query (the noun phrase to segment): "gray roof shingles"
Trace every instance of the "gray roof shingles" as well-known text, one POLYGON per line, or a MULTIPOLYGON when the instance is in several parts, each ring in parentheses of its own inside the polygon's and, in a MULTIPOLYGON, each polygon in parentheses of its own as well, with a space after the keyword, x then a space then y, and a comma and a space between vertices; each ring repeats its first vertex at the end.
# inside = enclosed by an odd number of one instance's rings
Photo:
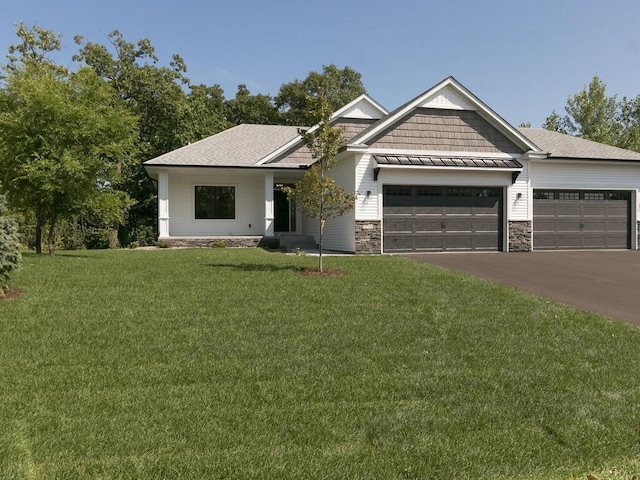
POLYGON ((161 165, 182 166, 252 166, 267 155, 276 150, 299 135, 298 127, 292 126, 242 124, 199 141, 185 146, 145 162, 147 166, 161 165))
POLYGON ((519 131, 532 141, 543 151, 549 154, 549 158, 590 159, 615 160, 630 160, 640 161, 640 153, 615 147, 549 130, 538 128, 520 128, 519 131))

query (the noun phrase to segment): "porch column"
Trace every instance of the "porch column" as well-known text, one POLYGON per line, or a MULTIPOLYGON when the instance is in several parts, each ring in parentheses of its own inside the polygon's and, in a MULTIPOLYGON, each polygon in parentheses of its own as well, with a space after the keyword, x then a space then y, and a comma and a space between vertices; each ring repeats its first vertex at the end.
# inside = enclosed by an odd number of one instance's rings
POLYGON ((265 224, 264 235, 268 237, 274 236, 274 187, 273 172, 269 171, 265 173, 265 224))
POLYGON ((169 238, 169 203, 168 180, 168 171, 160 171, 158 175, 158 228, 159 238, 169 238))

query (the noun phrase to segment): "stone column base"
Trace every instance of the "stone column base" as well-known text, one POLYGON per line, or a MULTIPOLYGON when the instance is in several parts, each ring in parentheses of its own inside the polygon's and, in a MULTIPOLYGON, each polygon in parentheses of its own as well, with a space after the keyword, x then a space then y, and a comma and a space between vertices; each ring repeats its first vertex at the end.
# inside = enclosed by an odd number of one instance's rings
POLYGON ((374 220, 368 220, 364 221, 355 221, 355 254, 382 254, 382 243, 381 222, 374 220))
POLYGON ((532 221, 508 221, 509 234, 508 238, 509 246, 509 252, 520 252, 531 251, 532 231, 532 221))

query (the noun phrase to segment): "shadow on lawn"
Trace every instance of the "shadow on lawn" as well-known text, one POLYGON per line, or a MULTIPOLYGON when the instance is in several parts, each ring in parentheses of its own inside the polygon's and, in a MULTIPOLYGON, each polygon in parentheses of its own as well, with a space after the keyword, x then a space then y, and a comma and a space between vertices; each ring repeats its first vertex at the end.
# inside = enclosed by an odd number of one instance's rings
POLYGON ((216 267, 231 268, 235 270, 249 272, 275 272, 288 270, 293 271, 299 270, 299 267, 292 265, 278 265, 268 264, 246 263, 235 264, 225 263, 209 263, 203 265, 209 267, 216 267))

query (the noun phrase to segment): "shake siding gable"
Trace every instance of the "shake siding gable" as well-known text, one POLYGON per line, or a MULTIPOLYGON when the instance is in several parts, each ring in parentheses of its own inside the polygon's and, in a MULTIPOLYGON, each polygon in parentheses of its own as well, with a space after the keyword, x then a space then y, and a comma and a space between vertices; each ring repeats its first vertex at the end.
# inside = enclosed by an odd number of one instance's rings
POLYGON ((373 148, 419 150, 432 150, 466 152, 482 152, 520 154, 524 152, 508 139, 496 128, 474 111, 416 108, 400 123, 395 125, 368 142, 373 148))

